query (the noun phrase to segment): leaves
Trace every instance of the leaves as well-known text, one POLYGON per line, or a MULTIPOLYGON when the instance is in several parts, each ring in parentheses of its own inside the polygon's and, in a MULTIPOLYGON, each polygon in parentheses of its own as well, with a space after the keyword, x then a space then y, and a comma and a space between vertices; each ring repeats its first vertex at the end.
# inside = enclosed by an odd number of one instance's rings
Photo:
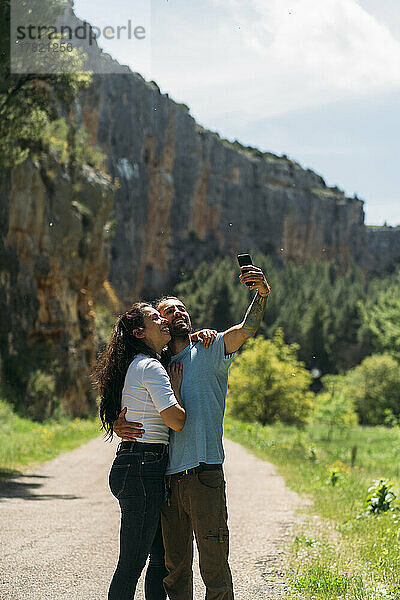
MULTIPOLYGON (((0 52, 0 168, 9 169, 23 162, 31 152, 43 149, 42 137, 51 122, 58 119, 58 113, 62 105, 67 113, 80 91, 90 85, 91 77, 89 73, 77 72, 83 65, 83 58, 75 50, 70 53, 59 53, 55 59, 60 61, 55 74, 44 74, 40 72, 39 64, 37 73, 10 73, 10 1, 6 0, 0 4, 0 37, 1 41, 0 52), (70 61, 67 68, 74 73, 66 73, 66 60, 70 61)), ((43 22, 55 22, 61 11, 65 10, 65 4, 60 0, 19 0, 19 10, 23 15, 23 9, 34 11, 36 22, 40 22, 40 14, 44 15, 43 22)))
POLYGON ((386 479, 381 479, 374 482, 374 483, 368 490, 368 494, 364 503, 364 508, 366 509, 366 513, 371 514, 378 514, 392 510, 392 503, 396 500, 396 496, 392 489, 394 485, 394 482, 386 479))
POLYGON ((388 408, 395 417, 400 417, 400 371, 398 363, 388 354, 369 356, 358 366, 348 372, 342 382, 344 392, 353 399, 356 410, 359 416, 360 424, 365 425, 375 425, 384 424, 387 417, 388 408))
POLYGON ((357 424, 357 416, 354 409, 354 404, 350 397, 342 391, 337 391, 333 388, 327 392, 322 392, 316 396, 313 414, 313 422, 320 424, 326 425, 328 429, 327 439, 331 441, 334 431, 341 433, 348 428, 357 424))
MULTIPOLYGON (((367 280, 361 271, 352 265, 345 273, 339 273, 335 264, 310 262, 303 265, 291 263, 278 267, 269 256, 253 255, 253 262, 263 269, 272 288, 263 320, 257 334, 270 338, 279 327, 283 329, 285 342, 299 344, 298 355, 307 367, 316 374, 336 373, 346 371, 358 364, 377 347, 375 331, 367 322, 363 307, 367 306, 372 309, 376 304, 382 289, 399 287, 399 275, 390 275, 374 280, 367 280)), ((226 259, 212 263, 202 263, 193 273, 185 275, 185 279, 176 286, 174 293, 190 306, 195 327, 214 327, 221 331, 241 321, 250 302, 251 295, 238 279, 238 269, 233 259, 226 259)), ((400 317, 400 310, 395 304, 390 314, 383 311, 380 328, 394 328, 400 317)), ((393 347, 392 354, 400 345, 395 334, 386 334, 387 340, 385 348, 393 347)), ((384 309, 378 303, 376 311, 368 314, 378 314, 384 309)))
POLYGON ((298 361, 296 355, 297 345, 284 345, 282 331, 278 330, 273 340, 266 340, 260 337, 248 341, 240 355, 233 363, 230 373, 228 399, 228 406, 233 415, 249 421, 257 421, 263 424, 279 422, 301 424, 306 421, 312 405, 313 395, 309 390, 312 379, 302 363, 298 361))
POLYGON ((371 335, 376 351, 389 353, 398 361, 400 361, 400 273, 389 286, 383 286, 378 292, 376 302, 369 300, 365 306, 360 303, 360 308, 365 328, 371 335))

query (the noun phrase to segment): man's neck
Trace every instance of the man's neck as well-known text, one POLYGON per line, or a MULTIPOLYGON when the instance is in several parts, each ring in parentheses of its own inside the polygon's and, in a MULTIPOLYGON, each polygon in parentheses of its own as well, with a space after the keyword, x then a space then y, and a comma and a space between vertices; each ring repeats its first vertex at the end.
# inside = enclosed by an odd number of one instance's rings
POLYGON ((183 337, 176 337, 171 339, 168 345, 169 348, 173 355, 175 355, 179 353, 183 350, 190 344, 190 339, 188 334, 187 336, 183 337))

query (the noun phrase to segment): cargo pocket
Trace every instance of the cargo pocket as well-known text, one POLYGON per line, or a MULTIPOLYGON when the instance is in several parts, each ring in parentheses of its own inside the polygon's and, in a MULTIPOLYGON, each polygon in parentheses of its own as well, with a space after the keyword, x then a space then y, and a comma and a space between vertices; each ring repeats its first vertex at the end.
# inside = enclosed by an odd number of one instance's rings
POLYGON ((200 483, 204 486, 209 488, 216 489, 221 487, 225 484, 223 472, 221 469, 214 469, 216 470, 204 471, 197 474, 198 479, 200 483))

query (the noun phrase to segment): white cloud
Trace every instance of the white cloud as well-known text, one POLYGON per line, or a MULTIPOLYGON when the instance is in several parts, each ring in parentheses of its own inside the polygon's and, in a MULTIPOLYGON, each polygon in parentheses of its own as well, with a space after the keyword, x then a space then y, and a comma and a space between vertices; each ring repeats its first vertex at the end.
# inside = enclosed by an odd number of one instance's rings
MULTIPOLYGON (((396 145, 399 135, 396 119, 400 87, 400 25, 397 0, 242 0, 144 0, 152 3, 153 15, 151 37, 153 58, 151 71, 134 56, 130 41, 109 49, 119 61, 142 73, 148 79, 154 79, 171 97, 190 105, 193 116, 206 127, 220 131, 222 135, 273 151, 287 153, 305 165, 317 169, 328 181, 366 198, 368 219, 372 223, 382 223, 384 219, 400 224, 396 174, 396 145)), ((80 13, 94 23, 110 19, 110 0, 75 0, 80 13)), ((113 0, 112 18, 121 23, 134 16, 131 0, 113 0)))
POLYGON ((323 103, 392 90, 400 86, 400 42, 394 38, 387 28, 379 23, 354 0, 235 0, 203 0, 203 12, 209 13, 209 19, 180 20, 179 9, 170 16, 174 26, 176 44, 165 48, 166 37, 161 29, 168 26, 168 12, 159 30, 155 31, 153 77, 167 90, 190 103, 195 114, 204 122, 214 121, 229 110, 239 118, 246 120, 280 114, 296 109, 319 105, 323 103))
MULTIPOLYGON (((153 22, 151 37, 153 59, 151 69, 133 52, 132 42, 122 40, 108 48, 106 39, 101 42, 118 60, 140 72, 148 79, 153 79, 173 97, 190 105, 195 116, 206 125, 217 128, 220 120, 240 120, 242 126, 251 121, 332 102, 350 100, 400 88, 400 43, 386 27, 360 6, 358 0, 200 0, 152 0, 153 22)), ((95 20, 110 19, 108 1, 76 0, 77 7, 95 20)), ((115 0, 114 16, 121 22, 132 17, 131 0, 115 0)))
MULTIPOLYGON (((283 10, 282 3, 275 1, 269 5, 270 12, 264 12, 263 23, 266 30, 270 21, 277 33, 273 44, 273 51, 276 57, 282 57, 288 66, 294 66, 301 61, 305 74, 317 75, 324 69, 325 81, 333 87, 346 88, 350 84, 354 91, 400 83, 400 43, 393 38, 388 30, 367 13, 353 0, 323 0, 316 3, 311 0, 298 0, 291 15, 283 10)), ((253 1, 261 7, 259 0, 253 1)))

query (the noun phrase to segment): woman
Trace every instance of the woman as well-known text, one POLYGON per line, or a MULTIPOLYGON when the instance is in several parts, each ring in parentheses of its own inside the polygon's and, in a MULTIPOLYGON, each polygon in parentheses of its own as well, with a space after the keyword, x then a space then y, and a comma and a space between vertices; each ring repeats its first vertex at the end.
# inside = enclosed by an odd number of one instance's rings
POLYGON ((109 480, 111 491, 119 502, 121 511, 120 554, 117 567, 111 583, 108 596, 108 600, 133 600, 137 583, 149 555, 150 560, 146 575, 145 588, 146 600, 165 600, 166 596, 162 582, 165 575, 164 554, 160 525, 160 509, 163 498, 163 480, 168 458, 168 427, 180 432, 185 423, 186 415, 181 405, 180 390, 182 371, 181 365, 173 365, 169 370, 169 375, 159 361, 159 355, 170 339, 167 321, 149 304, 137 301, 117 322, 110 342, 100 360, 96 373, 96 383, 100 396, 100 416, 104 430, 112 437, 113 424, 122 408, 127 407, 127 419, 143 423, 144 431, 140 442, 121 442, 111 469, 109 480))

